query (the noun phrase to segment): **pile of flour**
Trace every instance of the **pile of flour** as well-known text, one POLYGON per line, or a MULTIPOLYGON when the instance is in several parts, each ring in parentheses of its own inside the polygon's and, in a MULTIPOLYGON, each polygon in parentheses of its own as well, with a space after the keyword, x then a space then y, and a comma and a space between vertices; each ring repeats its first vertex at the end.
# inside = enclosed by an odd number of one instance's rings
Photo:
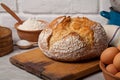
POLYGON ((30 18, 23 23, 23 24, 18 27, 18 29, 23 30, 31 31, 40 30, 44 29, 46 24, 42 22, 38 21, 35 19, 30 18))

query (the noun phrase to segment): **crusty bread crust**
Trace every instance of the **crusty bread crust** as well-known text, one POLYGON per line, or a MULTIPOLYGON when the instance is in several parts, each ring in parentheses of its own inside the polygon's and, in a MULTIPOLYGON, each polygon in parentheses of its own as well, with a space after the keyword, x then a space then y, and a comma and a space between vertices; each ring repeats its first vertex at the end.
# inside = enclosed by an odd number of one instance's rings
MULTIPOLYGON (((83 60, 90 59, 100 56, 101 52, 108 47, 108 42, 106 34, 102 26, 98 23, 94 22, 88 19, 86 17, 85 20, 87 19, 87 23, 86 22, 85 26, 83 25, 79 27, 78 25, 83 24, 78 22, 74 24, 77 24, 79 31, 71 30, 71 24, 74 18, 72 19, 69 17, 66 18, 65 16, 55 19, 53 22, 50 23, 49 27, 43 30, 39 36, 38 44, 40 49, 42 50, 45 55, 53 59, 61 61, 65 61, 69 62, 74 61, 79 61, 83 60), (86 31, 82 31, 80 29, 82 27, 86 27, 87 26, 87 27, 86 31), (87 31, 91 32, 88 34, 82 34, 83 33, 87 31), (66 31, 65 33, 61 33, 64 32, 64 30, 66 31), (55 20, 56 22, 58 24, 55 24, 55 20), (59 30, 57 31, 55 33, 55 30, 59 30), (88 23, 89 23, 91 24, 87 25, 88 23), (60 20, 60 21, 58 20, 59 18, 60 20), (64 25, 64 26, 61 25, 65 24, 64 25), (62 27, 62 28, 59 27, 63 26, 62 27), (89 35, 90 33, 92 34, 90 35, 89 35), (58 35, 58 37, 55 36, 58 35), (82 32, 81 34, 80 31, 82 32), (70 22, 69 20, 70 18, 70 22)), ((85 18, 76 18, 75 20, 83 19, 85 18)), ((72 27, 74 27, 73 25, 72 27)))

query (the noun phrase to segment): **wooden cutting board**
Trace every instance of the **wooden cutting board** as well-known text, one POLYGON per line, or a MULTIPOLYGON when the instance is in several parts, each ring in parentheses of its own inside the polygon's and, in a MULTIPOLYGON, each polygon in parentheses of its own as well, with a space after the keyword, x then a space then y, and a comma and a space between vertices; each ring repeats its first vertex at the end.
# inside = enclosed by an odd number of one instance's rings
POLYGON ((75 80, 82 77, 86 76, 92 73, 100 70, 99 65, 99 60, 94 60, 87 62, 69 63, 59 62, 51 59, 47 57, 43 54, 39 48, 36 48, 36 49, 25 52, 14 56, 10 58, 10 62, 16 66, 29 72, 37 76, 46 80, 75 80))

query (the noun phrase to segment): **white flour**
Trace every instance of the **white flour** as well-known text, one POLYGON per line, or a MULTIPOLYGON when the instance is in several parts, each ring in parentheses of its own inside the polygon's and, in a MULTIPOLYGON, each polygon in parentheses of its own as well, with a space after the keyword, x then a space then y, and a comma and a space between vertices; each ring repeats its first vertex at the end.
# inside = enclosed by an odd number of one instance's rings
POLYGON ((29 42, 26 40, 19 40, 19 42, 18 40, 16 44, 20 46, 27 46, 31 45, 30 42, 29 42))
POLYGON ((37 19, 33 19, 29 18, 31 19, 26 20, 23 24, 18 27, 20 30, 35 31, 33 30, 41 30, 45 28, 45 23, 43 23, 39 21, 35 20, 37 19))

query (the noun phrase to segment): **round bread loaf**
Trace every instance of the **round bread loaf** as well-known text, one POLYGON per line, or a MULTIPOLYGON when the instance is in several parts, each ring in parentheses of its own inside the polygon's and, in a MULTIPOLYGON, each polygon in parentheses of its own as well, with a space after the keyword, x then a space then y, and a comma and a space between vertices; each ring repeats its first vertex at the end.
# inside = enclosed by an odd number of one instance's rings
POLYGON ((85 60, 87 59, 87 60, 92 58, 99 57, 102 51, 107 48, 108 44, 108 42, 106 34, 104 29, 99 23, 92 21, 85 17, 80 18, 80 17, 71 18, 70 16, 66 17, 67 16, 61 16, 52 21, 47 28, 43 30, 39 36, 38 44, 40 49, 41 49, 44 54, 50 58, 60 61, 65 61, 69 62, 85 60))

